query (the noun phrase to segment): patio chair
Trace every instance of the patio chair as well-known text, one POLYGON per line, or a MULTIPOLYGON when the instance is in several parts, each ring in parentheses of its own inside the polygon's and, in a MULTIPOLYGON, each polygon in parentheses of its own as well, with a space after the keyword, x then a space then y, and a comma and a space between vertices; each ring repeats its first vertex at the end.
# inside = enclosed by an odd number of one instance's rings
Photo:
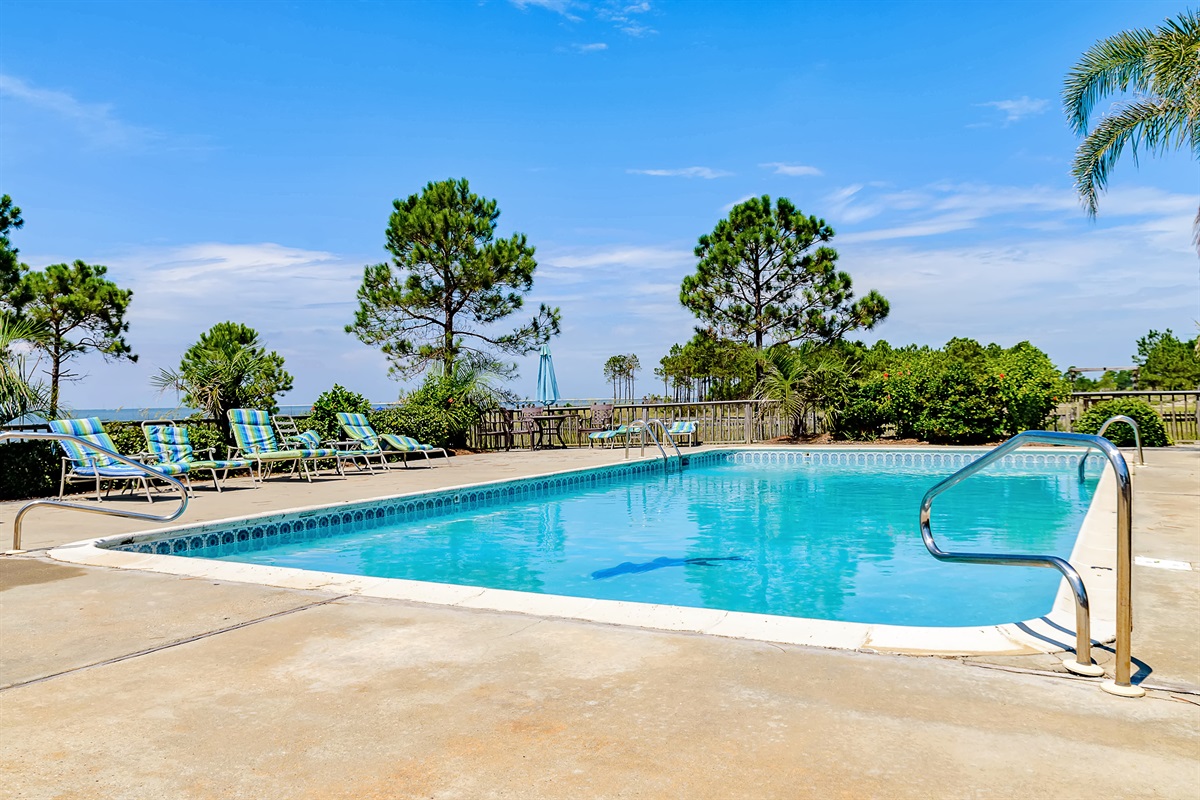
POLYGON ((251 472, 257 482, 261 482, 274 464, 284 462, 294 462, 307 481, 311 483, 311 475, 308 468, 308 462, 324 459, 336 458, 336 451, 324 449, 295 448, 283 449, 279 446, 268 414, 260 410, 250 409, 230 409, 228 415, 232 434, 236 444, 232 457, 251 461, 256 470, 251 472))
MULTIPOLYGON (((121 462, 111 456, 119 451, 98 417, 53 420, 49 424, 51 432, 74 435, 95 444, 95 449, 71 441, 59 440, 59 444, 65 454, 62 463, 59 499, 63 499, 66 483, 71 482, 95 482, 97 501, 101 501, 101 483, 105 480, 138 483, 144 488, 148 502, 154 502, 149 488, 152 476, 137 468, 121 462)), ((147 467, 162 476, 187 475, 189 464, 173 461, 163 461, 147 467)))
POLYGON ((383 455, 401 455, 405 467, 407 468, 409 455, 421 454, 425 459, 431 469, 430 454, 440 452, 444 457, 448 457, 446 450, 421 443, 410 437, 387 433, 381 434, 376 432, 365 415, 360 413, 338 412, 337 417, 343 429, 350 438, 358 442, 363 450, 372 454, 379 453, 383 455))
POLYGON ((191 444, 187 426, 178 426, 173 420, 148 420, 142 422, 142 429, 147 443, 149 455, 158 462, 175 463, 186 463, 189 467, 187 485, 191 493, 190 471, 207 470, 211 472, 217 493, 222 491, 218 470, 222 472, 221 478, 227 478, 230 470, 251 469, 251 461, 244 459, 231 459, 219 460, 212 458, 215 448, 207 448, 197 451, 191 444))
POLYGON ((323 442, 319 433, 311 428, 301 432, 294 417, 287 415, 276 415, 271 419, 283 443, 288 446, 295 446, 312 451, 332 451, 336 460, 336 467, 339 474, 344 476, 343 462, 350 461, 358 467, 357 460, 361 458, 368 472, 374 473, 374 469, 368 460, 373 454, 363 451, 356 442, 323 442))
POLYGON ((667 432, 678 445, 678 437, 687 436, 689 446, 695 446, 699 443, 696 438, 697 426, 697 422, 689 420, 677 420, 668 427, 667 432))
POLYGON ((612 420, 614 408, 612 404, 603 403, 601 404, 592 404, 590 408, 591 412, 590 420, 587 426, 580 426, 579 432, 588 436, 590 448, 593 442, 591 434, 607 432, 612 426, 612 420))
POLYGON ((531 450, 538 434, 538 427, 533 417, 540 416, 546 414, 546 408, 542 406, 530 406, 522 408, 517 412, 513 432, 514 441, 521 437, 528 437, 531 450))
POLYGON ((513 414, 511 410, 501 408, 492 410, 486 412, 481 424, 480 433, 485 448, 489 447, 489 443, 496 441, 498 450, 501 443, 505 451, 511 450, 514 442, 514 433, 513 414))

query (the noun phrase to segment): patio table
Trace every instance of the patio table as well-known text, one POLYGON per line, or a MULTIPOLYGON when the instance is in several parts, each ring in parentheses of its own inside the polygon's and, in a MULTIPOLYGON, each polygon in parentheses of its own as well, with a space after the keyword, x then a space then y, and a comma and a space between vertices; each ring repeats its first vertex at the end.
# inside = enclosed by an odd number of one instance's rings
POLYGON ((566 444, 562 437, 561 430, 562 424, 566 418, 566 413, 550 413, 528 417, 534 422, 536 429, 532 450, 554 448, 553 439, 557 436, 559 447, 566 448, 566 444))

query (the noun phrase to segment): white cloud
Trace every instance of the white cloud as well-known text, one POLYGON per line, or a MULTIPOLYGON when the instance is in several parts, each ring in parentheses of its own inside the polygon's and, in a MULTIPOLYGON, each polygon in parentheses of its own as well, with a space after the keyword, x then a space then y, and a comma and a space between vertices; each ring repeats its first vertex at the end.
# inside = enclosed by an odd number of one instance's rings
POLYGON ((49 112, 71 123, 94 147, 129 147, 164 138, 161 134, 147 128, 126 123, 117 117, 111 104, 82 102, 67 92, 37 87, 12 75, 0 74, 0 96, 21 102, 38 109, 49 112))
POLYGON ((573 13, 574 9, 586 8, 585 4, 571 0, 509 0, 512 5, 523 11, 531 7, 538 8, 561 15, 572 21, 579 21, 582 19, 573 13))
MULTIPOLYGON (((105 378, 105 383, 93 379, 66 387, 68 401, 76 408, 118 406, 132 398, 154 396, 149 380, 161 368, 176 367, 184 350, 212 325, 225 320, 239 321, 257 330, 264 345, 283 354, 296 385, 283 402, 309 403, 336 381, 381 401, 396 397, 398 386, 387 377, 384 357, 342 330, 352 320, 364 262, 325 252, 300 249, 272 243, 238 244, 212 242, 103 255, 98 261, 109 266, 109 278, 135 293, 128 314, 130 329, 127 339, 139 357, 138 364, 103 364, 92 356, 80 360, 81 367, 105 378)), ((175 395, 163 395, 161 405, 173 405, 175 395)))
POLYGON ((690 247, 667 245, 644 246, 619 244, 599 247, 554 249, 539 252, 537 280, 557 285, 569 285, 574 288, 587 287, 589 291, 602 292, 610 285, 619 287, 624 285, 625 276, 642 276, 666 273, 682 274, 694 268, 695 260, 690 247))
POLYGON ((607 0, 597 5, 587 3, 580 0, 508 0, 512 5, 520 10, 525 11, 531 8, 538 8, 561 16, 572 23, 583 23, 587 21, 584 15, 589 14, 593 18, 610 24, 618 30, 632 37, 639 38, 657 33, 657 31, 641 20, 642 15, 650 14, 653 10, 650 2, 646 1, 630 3, 619 0, 607 0))
POLYGON ((751 199, 758 195, 748 194, 722 206, 720 210, 721 213, 727 213, 733 209, 734 207, 751 199))
POLYGON ((677 177, 711 179, 732 176, 732 172, 701 166, 694 166, 685 168, 671 169, 628 169, 627 173, 661 177, 677 177))
POLYGON ((657 31, 641 20, 641 16, 653 11, 651 3, 646 1, 633 3, 623 2, 619 0, 610 0, 596 9, 597 18, 610 22, 619 30, 632 37, 638 38, 658 33, 657 31))
POLYGON ((608 44, 601 42, 596 43, 580 44, 572 45, 572 49, 579 53, 587 53, 604 51, 608 49, 608 44))
POLYGON ((803 165, 797 165, 780 162, 770 162, 758 165, 763 168, 772 169, 775 174, 795 177, 808 176, 820 176, 823 174, 821 170, 815 167, 803 165))
POLYGON ((1026 117, 1043 113, 1049 105, 1049 101, 1044 99, 1036 99, 1024 96, 1014 99, 984 102, 978 105, 986 107, 993 107, 1006 114, 1004 124, 1015 123, 1026 117))

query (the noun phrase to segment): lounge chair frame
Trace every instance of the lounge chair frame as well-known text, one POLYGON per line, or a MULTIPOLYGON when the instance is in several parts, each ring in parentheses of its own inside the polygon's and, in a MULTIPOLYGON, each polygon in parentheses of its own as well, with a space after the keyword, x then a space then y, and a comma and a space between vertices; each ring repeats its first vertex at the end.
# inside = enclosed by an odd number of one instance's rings
MULTIPOLYGON (((149 503, 153 501, 150 483, 152 476, 109 457, 104 452, 117 452, 117 448, 98 417, 53 420, 49 423, 51 432, 72 435, 94 443, 96 450, 63 440, 58 441, 65 454, 61 460, 59 501, 64 498, 67 483, 94 483, 97 501, 100 502, 111 493, 114 484, 127 481, 132 489, 140 485, 149 503), (101 495, 103 481, 110 481, 108 491, 101 495)), ((189 465, 177 462, 162 462, 146 466, 165 475, 178 476, 186 480, 189 465)), ((128 458, 141 461, 149 453, 140 453, 128 458)))
POLYGON ((141 425, 148 449, 148 457, 164 460, 170 452, 160 452, 155 449, 158 443, 152 435, 151 428, 159 427, 172 429, 171 443, 165 443, 166 447, 182 447, 179 436, 174 431, 183 431, 183 438, 186 443, 186 449, 182 454, 186 457, 174 459, 180 463, 187 463, 190 471, 184 476, 189 495, 194 495, 194 487, 190 480, 191 470, 210 470, 217 493, 222 492, 221 480, 227 479, 230 470, 246 469, 253 472, 251 461, 244 459, 215 459, 215 448, 205 448, 197 451, 192 445, 187 433, 187 426, 179 426, 174 420, 160 419, 157 420, 144 420, 141 425), (222 475, 218 477, 218 470, 222 475))

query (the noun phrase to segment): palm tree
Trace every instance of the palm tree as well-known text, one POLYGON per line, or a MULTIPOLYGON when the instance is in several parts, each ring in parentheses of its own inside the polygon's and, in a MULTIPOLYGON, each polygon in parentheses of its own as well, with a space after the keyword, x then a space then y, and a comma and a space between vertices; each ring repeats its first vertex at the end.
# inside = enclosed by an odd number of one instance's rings
POLYGON ((1155 30, 1141 29, 1123 32, 1096 43, 1083 54, 1064 82, 1063 101, 1068 120, 1077 135, 1085 137, 1078 147, 1072 169, 1078 191, 1091 218, 1097 213, 1097 194, 1106 188, 1109 173, 1128 144, 1136 165, 1139 147, 1155 155, 1186 147, 1200 157, 1200 13, 1186 10, 1175 19, 1168 19, 1155 30), (1108 113, 1102 114, 1093 129, 1090 124, 1095 107, 1104 98, 1115 93, 1128 94, 1108 113))
POLYGON ((292 376, 283 369, 284 360, 278 353, 267 351, 259 345, 257 332, 247 326, 232 322, 221 322, 200 336, 200 340, 186 351, 177 370, 161 369, 159 375, 152 378, 151 383, 162 391, 173 389, 182 394, 185 405, 204 410, 213 418, 225 442, 229 441, 230 431, 227 413, 231 408, 259 408, 274 414, 277 407, 276 396, 292 389, 292 376))
POLYGON ((16 319, 8 314, 0 314, 0 412, 1 422, 6 423, 29 414, 47 414, 51 408, 50 393, 47 386, 33 379, 34 365, 27 364, 27 355, 15 346, 22 341, 35 343, 45 341, 45 331, 32 322, 16 319))
POLYGON ((833 430, 837 409, 845 403, 851 383, 851 372, 844 361, 835 354, 817 352, 813 347, 800 350, 785 346, 777 346, 765 351, 764 376, 756 387, 755 395, 757 399, 779 402, 781 415, 792 422, 792 438, 798 438, 808 433, 808 419, 813 418, 827 431, 833 430))

